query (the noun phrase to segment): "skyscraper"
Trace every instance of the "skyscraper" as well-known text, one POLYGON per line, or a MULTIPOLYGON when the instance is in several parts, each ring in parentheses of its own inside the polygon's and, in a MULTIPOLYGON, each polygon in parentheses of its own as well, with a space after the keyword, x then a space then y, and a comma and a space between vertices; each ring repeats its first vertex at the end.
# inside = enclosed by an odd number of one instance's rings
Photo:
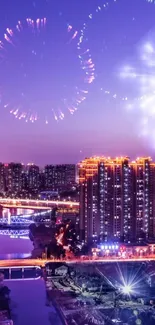
POLYGON ((49 165, 45 166, 44 174, 45 176, 45 188, 46 190, 50 190, 59 191, 67 189, 69 187, 74 185, 75 183, 75 179, 76 175, 75 165, 69 164, 65 164, 63 165, 49 165))
POLYGON ((29 191, 37 192, 39 190, 40 182, 40 171, 39 166, 37 166, 33 164, 28 164, 27 167, 28 170, 27 171, 28 187, 29 191))
POLYGON ((127 243, 135 241, 140 242, 146 238, 153 238, 154 234, 155 234, 154 223, 155 212, 153 208, 154 204, 153 192, 155 187, 155 170, 154 165, 149 158, 142 158, 130 163, 128 157, 122 157, 113 159, 102 157, 95 157, 86 159, 79 164, 80 199, 80 224, 81 236, 85 241, 89 241, 93 239, 100 239, 100 241, 121 240, 127 243))
POLYGON ((100 158, 92 158, 94 157, 86 159, 79 164, 79 190, 80 212, 80 235, 82 240, 88 241, 99 234, 98 227, 100 226, 99 222, 98 213, 99 215, 98 202, 98 165, 100 161, 100 158), (96 191, 96 196, 95 194, 96 191))
POLYGON ((3 163, 0 163, 0 193, 3 193, 5 190, 5 167, 3 163))
POLYGON ((23 165, 20 163, 11 163, 7 165, 5 165, 5 167, 6 183, 6 187, 9 193, 15 193, 13 194, 20 192, 22 189, 22 175, 23 165))
POLYGON ((139 158, 134 162, 131 163, 131 169, 134 179, 134 194, 135 192, 134 199, 135 197, 134 206, 134 213, 136 221, 136 237, 139 242, 144 239, 153 238, 155 235, 155 178, 155 165, 152 161, 150 157, 148 158, 139 158))

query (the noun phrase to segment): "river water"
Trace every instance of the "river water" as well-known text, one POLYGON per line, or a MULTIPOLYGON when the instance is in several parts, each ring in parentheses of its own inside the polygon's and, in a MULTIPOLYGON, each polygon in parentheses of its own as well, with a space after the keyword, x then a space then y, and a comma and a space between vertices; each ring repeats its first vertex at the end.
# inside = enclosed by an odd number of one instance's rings
POLYGON ((46 306, 46 296, 44 280, 40 279, 38 280, 33 280, 11 281, 5 282, 11 290, 12 312, 13 317, 14 325, 52 325, 50 324, 57 325, 61 325, 60 320, 54 308, 46 306))
MULTIPOLYGON (((31 280, 26 279, 21 281, 13 280, 5 280, 5 284, 11 289, 12 315, 13 314, 14 325, 52 325, 61 325, 61 322, 54 308, 47 306, 45 284, 43 279, 31 280)), ((11 236, 0 234, 0 259, 22 258, 30 256, 33 246, 29 239, 16 238, 11 236)))
POLYGON ((24 258, 30 256, 32 251, 33 247, 32 243, 28 237, 29 236, 25 236, 23 239, 19 237, 14 235, 15 236, 4 235, 0 235, 0 259, 5 259, 24 258))

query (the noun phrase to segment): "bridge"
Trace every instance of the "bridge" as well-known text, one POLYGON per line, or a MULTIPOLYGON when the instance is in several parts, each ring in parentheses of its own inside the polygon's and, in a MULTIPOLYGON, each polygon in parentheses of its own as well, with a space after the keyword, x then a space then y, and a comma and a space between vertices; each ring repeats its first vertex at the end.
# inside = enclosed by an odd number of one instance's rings
POLYGON ((29 209, 36 210, 34 209, 41 210, 48 210, 51 208, 57 208, 63 211, 63 213, 65 209, 67 211, 71 211, 73 210, 76 212, 80 211, 79 210, 79 202, 73 201, 68 201, 62 200, 64 201, 56 200, 43 200, 35 199, 37 200, 31 199, 18 199, 4 198, 0 198, 0 205, 1 207, 10 208, 16 208, 29 209))
POLYGON ((41 212, 28 214, 13 216, 13 215, 8 218, 9 217, 4 217, 0 218, 0 225, 8 225, 6 224, 13 225, 18 225, 16 224, 23 225, 29 225, 34 222, 37 221, 43 220, 47 218, 46 222, 48 219, 50 222, 50 217, 52 213, 52 210, 46 210, 41 212))
POLYGON ((93 264, 113 263, 132 262, 148 262, 155 261, 155 256, 152 257, 148 256, 148 257, 139 258, 141 257, 130 258, 105 258, 101 258, 93 260, 92 258, 82 259, 69 259, 71 260, 65 259, 61 259, 63 260, 57 259, 20 259, 4 260, 0 260, 0 268, 4 268, 5 267, 9 268, 16 267, 20 268, 27 267, 44 267, 49 263, 66 263, 67 265, 78 264, 82 264, 86 265, 93 264))

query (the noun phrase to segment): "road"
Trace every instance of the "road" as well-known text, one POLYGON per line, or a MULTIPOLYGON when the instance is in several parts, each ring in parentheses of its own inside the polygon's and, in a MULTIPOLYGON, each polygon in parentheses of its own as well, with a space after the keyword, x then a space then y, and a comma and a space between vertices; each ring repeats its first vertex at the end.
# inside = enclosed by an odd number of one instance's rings
POLYGON ((35 266, 39 266, 43 267, 47 261, 43 260, 35 259, 13 259, 11 260, 0 260, 0 268, 5 267, 21 267, 28 266, 32 267, 35 266))
POLYGON ((44 209, 55 207, 64 208, 68 207, 69 208, 79 208, 79 202, 73 201, 69 201, 61 200, 63 201, 57 200, 43 200, 25 199, 18 199, 4 198, 0 198, 0 204, 3 208, 3 206, 7 206, 15 208, 22 208, 35 209, 35 208, 39 209, 43 208, 44 209))
POLYGON ((47 264, 46 263, 52 262, 51 263, 59 262, 69 264, 79 264, 79 263, 83 264, 87 264, 106 263, 112 263, 131 262, 138 262, 155 261, 155 256, 152 257, 134 258, 119 259, 117 258, 112 258, 108 259, 108 258, 92 260, 94 259, 77 259, 67 260, 47 259, 20 259, 4 260, 0 260, 0 268, 5 267, 21 267, 28 266, 32 267, 35 266, 39 266, 43 267, 47 264))

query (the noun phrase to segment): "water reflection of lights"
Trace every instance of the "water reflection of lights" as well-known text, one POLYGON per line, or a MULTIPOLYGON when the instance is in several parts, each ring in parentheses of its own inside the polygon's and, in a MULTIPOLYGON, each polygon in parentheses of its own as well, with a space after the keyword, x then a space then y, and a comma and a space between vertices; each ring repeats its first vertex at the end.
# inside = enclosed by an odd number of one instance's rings
POLYGON ((10 238, 15 239, 19 238, 22 239, 29 240, 29 236, 16 236, 18 235, 14 236, 16 235, 11 235, 10 238))
POLYGON ((28 224, 28 225, 34 222, 33 220, 27 219, 22 218, 22 216, 15 216, 13 217, 13 216, 9 218, 11 219, 5 218, 0 218, 0 224, 10 224, 8 225, 13 224, 28 224))
POLYGON ((28 234, 29 236, 29 231, 30 230, 26 229, 21 230, 23 229, 18 230, 8 229, 0 229, 0 235, 10 236, 8 237, 13 238, 19 238, 26 239, 28 238, 29 240, 28 234))

